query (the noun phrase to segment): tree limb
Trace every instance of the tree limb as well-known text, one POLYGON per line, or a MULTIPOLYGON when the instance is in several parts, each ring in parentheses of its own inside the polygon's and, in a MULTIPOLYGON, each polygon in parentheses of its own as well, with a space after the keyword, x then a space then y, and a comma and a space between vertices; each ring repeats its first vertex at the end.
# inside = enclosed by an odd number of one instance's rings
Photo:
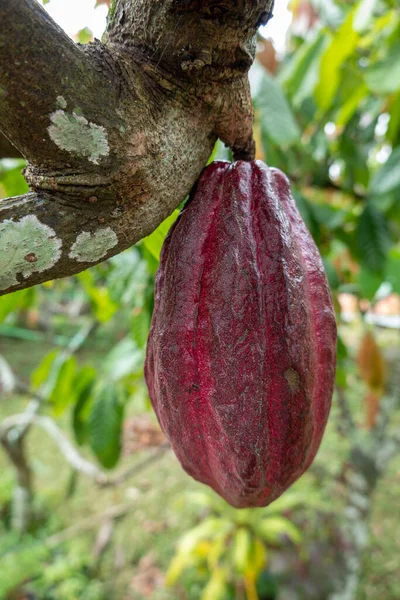
POLYGON ((1 424, 2 437, 4 433, 14 428, 25 427, 32 425, 37 425, 45 430, 48 434, 53 439, 66 460, 74 469, 98 481, 102 482, 106 475, 94 464, 82 457, 75 448, 70 441, 56 424, 50 417, 40 416, 33 414, 21 413, 5 418, 1 424))
POLYGON ((26 438, 24 435, 16 437, 10 435, 10 429, 0 427, 0 443, 14 468, 16 475, 16 484, 13 491, 11 517, 12 515, 12 528, 21 533, 28 529, 32 515, 32 501, 33 493, 32 470, 27 457, 25 445, 26 438))
POLYGON ((32 192, 21 197, 0 202, 0 295, 49 280, 77 273, 120 252, 151 232, 187 195, 205 165, 217 137, 233 148, 236 158, 253 158, 252 114, 247 71, 254 57, 256 28, 271 12, 273 0, 158 0, 117 0, 110 12, 108 30, 102 44, 98 40, 86 46, 75 45, 50 18, 35 0, 2 0, 0 7, 0 128, 30 163, 24 173, 32 192))
POLYGON ((94 480, 97 485, 101 487, 114 487, 124 482, 141 471, 160 458, 171 446, 167 443, 163 444, 155 449, 153 452, 142 461, 126 470, 112 477, 109 476, 96 465, 82 456, 54 421, 51 417, 37 415, 31 411, 13 415, 4 419, 1 424, 0 429, 0 441, 7 438, 7 433, 14 428, 22 428, 26 431, 32 425, 36 425, 44 429, 49 436, 53 439, 63 456, 73 469, 94 480))
POLYGON ((152 453, 147 456, 141 461, 131 467, 112 477, 96 482, 102 487, 113 487, 125 482, 130 478, 137 475, 140 472, 145 469, 162 457, 166 451, 170 449, 170 444, 166 442, 153 449, 152 453))
MULTIPOLYGON (((117 115, 112 119, 113 110, 117 109, 118 93, 110 60, 101 62, 101 71, 82 47, 74 43, 50 17, 36 0, 1 0, 0 13, 3 31, 0 37, 1 92, 0 98, 1 129, 33 166, 46 171, 63 166, 79 167, 81 160, 76 152, 72 153, 57 144, 49 133, 49 125, 57 126, 57 122, 50 119, 61 116, 56 111, 65 109, 68 114, 76 112, 97 125, 118 128, 121 122, 117 115), (92 101, 97 96, 97 102, 92 101)), ((107 156, 104 166, 111 161, 107 156)))
POLYGON ((60 532, 50 536, 44 542, 47 548, 54 548, 78 535, 85 533, 96 527, 104 521, 118 519, 124 516, 130 512, 134 506, 132 502, 112 506, 107 508, 104 512, 90 517, 65 529, 60 532))

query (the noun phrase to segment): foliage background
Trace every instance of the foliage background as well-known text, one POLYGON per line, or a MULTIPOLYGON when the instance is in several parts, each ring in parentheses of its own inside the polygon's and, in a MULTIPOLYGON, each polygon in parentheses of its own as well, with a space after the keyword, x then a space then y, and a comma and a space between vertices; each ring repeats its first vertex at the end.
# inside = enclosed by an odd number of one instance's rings
MULTIPOLYGON (((146 239, 124 253, 77 276, 0 298, 0 406, 2 446, 0 492, 0 597, 57 599, 186 598, 190 599, 269 598, 399 598, 399 541, 395 534, 400 514, 397 501, 400 479, 400 460, 396 456, 399 431, 400 221, 400 9, 396 0, 322 1, 295 0, 291 4, 293 19, 284 54, 277 55, 271 43, 260 37, 258 59, 250 74, 256 115, 254 128, 259 158, 289 174, 299 209, 320 249, 334 297, 339 327, 337 389, 327 434, 313 468, 279 501, 263 511, 235 511, 187 477, 167 449, 151 412, 143 375, 143 359, 153 305, 153 283, 162 242, 178 211, 146 239), (377 478, 369 489, 355 487, 354 473, 377 478), (360 467, 355 458, 361 454, 369 463, 360 467), (32 419, 23 425, 14 415, 32 419)), ((0 192, 3 197, 24 193, 27 188, 21 173, 23 161, 1 160, 0 165, 0 192)), ((211 158, 230 159, 229 151, 218 143, 211 158)), ((80 43, 91 41, 90 30, 78 32, 80 43)))

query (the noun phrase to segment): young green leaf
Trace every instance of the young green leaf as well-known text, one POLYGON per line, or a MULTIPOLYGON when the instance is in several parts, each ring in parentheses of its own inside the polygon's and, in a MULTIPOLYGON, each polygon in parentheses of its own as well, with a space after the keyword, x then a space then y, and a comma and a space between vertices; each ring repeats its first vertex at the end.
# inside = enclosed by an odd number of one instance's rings
POLYGON ((381 273, 385 265, 386 257, 390 244, 390 239, 389 232, 386 220, 383 214, 370 204, 367 203, 359 219, 357 231, 357 240, 361 263, 370 270, 376 273, 381 273))
POLYGON ((165 219, 153 233, 142 240, 142 242, 146 248, 157 261, 159 261, 161 249, 165 238, 169 230, 179 215, 179 210, 175 210, 167 219, 165 219))
POLYGON ((89 438, 90 446, 100 462, 102 466, 109 469, 114 467, 117 463, 121 452, 121 444, 123 412, 123 407, 120 402, 119 396, 114 383, 102 386, 98 389, 94 398, 89 418, 89 438))
POLYGON ((400 170, 399 166, 400 162, 400 146, 397 146, 392 152, 387 160, 374 175, 370 183, 370 188, 369 190, 371 195, 384 195, 396 190, 400 190, 400 170))
POLYGON ((272 141, 281 146, 289 146, 294 144, 300 140, 300 130, 287 100, 277 80, 264 71, 261 75, 261 79, 258 93, 254 100, 255 108, 260 110, 261 118, 261 129, 262 135, 267 135, 272 141))
POLYGON ((257 534, 261 536, 268 544, 281 545, 285 537, 289 538, 294 544, 299 544, 302 536, 300 531, 289 519, 279 516, 274 517, 268 517, 260 522, 256 530, 257 534))
POLYGON ((365 72, 365 81, 369 89, 374 93, 383 95, 392 93, 400 90, 400 43, 399 43, 392 46, 389 51, 383 59, 367 68, 365 72))
POLYGON ((96 377, 96 370, 89 366, 85 366, 80 370, 75 379, 74 383, 76 395, 75 396, 75 403, 72 414, 72 425, 76 441, 80 445, 82 445, 88 441, 88 419, 90 412, 91 401, 96 377))
POLYGON ((330 108, 335 98, 340 82, 341 69, 343 64, 354 52, 359 40, 359 33, 353 28, 354 12, 354 8, 348 15, 342 26, 338 29, 329 46, 323 55, 321 60, 319 82, 315 90, 315 99, 320 109, 324 111, 330 108))

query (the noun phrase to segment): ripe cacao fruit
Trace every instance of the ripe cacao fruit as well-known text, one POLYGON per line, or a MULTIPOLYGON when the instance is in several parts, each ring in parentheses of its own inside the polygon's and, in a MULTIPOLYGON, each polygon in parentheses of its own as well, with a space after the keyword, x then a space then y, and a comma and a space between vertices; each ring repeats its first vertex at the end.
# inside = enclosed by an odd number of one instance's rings
POLYGON ((335 374, 336 326, 330 292, 319 253, 295 205, 286 176, 278 170, 269 168, 260 161, 238 163, 215 162, 205 169, 189 201, 165 240, 155 286, 155 306, 147 349, 145 374, 151 400, 161 426, 185 470, 196 479, 208 485, 235 507, 266 506, 283 493, 310 465, 318 449, 329 414, 335 374))

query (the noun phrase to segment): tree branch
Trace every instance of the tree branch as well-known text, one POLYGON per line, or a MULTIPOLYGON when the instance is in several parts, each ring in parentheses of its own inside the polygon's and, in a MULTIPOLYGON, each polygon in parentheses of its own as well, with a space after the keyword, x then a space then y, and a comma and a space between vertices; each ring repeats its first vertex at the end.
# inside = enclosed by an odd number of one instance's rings
POLYGON ((12 514, 12 528, 21 533, 28 529, 32 515, 32 499, 33 495, 32 491, 33 487, 32 482, 32 470, 26 455, 25 448, 25 442, 26 438, 24 435, 16 437, 10 436, 10 429, 0 427, 0 443, 9 459, 15 469, 17 482, 13 492, 11 516, 12 514))
POLYGON ((31 411, 6 417, 2 422, 0 428, 0 442, 6 439, 9 431, 15 428, 21 428, 26 431, 32 425, 36 425, 44 429, 49 436, 53 439, 63 456, 73 469, 94 480, 97 485, 101 487, 114 487, 124 482, 141 471, 160 458, 171 446, 167 443, 163 444, 155 449, 152 453, 140 462, 126 470, 112 477, 109 476, 96 465, 82 456, 54 421, 50 417, 44 416, 39 416, 31 411))
POLYGON ((31 425, 37 425, 44 429, 55 442, 64 457, 74 469, 100 482, 107 476, 94 464, 82 457, 57 425, 50 417, 40 416, 36 414, 21 413, 5 418, 1 424, 2 438, 4 433, 14 428, 26 428, 31 425))
POLYGON ((0 202, 0 295, 49 280, 77 273, 120 252, 154 230, 188 194, 207 161, 217 136, 233 148, 236 158, 253 158, 252 114, 247 71, 254 57, 256 28, 272 8, 273 0, 241 0, 234 3, 227 0, 117 0, 111 13, 105 43, 97 41, 84 47, 74 44, 34 0, 2 0, 0 7, 0 110, 2 131, 30 162, 24 174, 33 192, 24 196, 0 202))
POLYGON ((125 516, 133 507, 133 503, 131 502, 108 507, 103 513, 92 516, 66 529, 47 538, 44 543, 49 548, 54 548, 78 535, 85 533, 96 527, 104 521, 118 519, 125 516))
MULTIPOLYGON (((0 17, 2 24, 2 32, 0 36, 0 63, 1 67, 0 96, 1 130, 33 165, 46 171, 66 166, 79 167, 81 161, 78 152, 69 152, 57 138, 60 120, 63 114, 72 116, 74 112, 99 126, 107 126, 107 135, 111 125, 117 130, 122 121, 113 112, 117 108, 118 90, 115 86, 115 74, 110 67, 111 60, 104 60, 99 68, 82 47, 74 43, 50 17, 36 0, 2 0, 0 7, 0 17)), ((111 161, 105 154, 100 155, 104 166, 111 161)))
POLYGON ((150 455, 145 458, 131 467, 113 477, 97 482, 102 487, 113 487, 121 484, 145 469, 158 460, 163 456, 165 452, 171 448, 169 443, 167 442, 155 448, 150 455))

